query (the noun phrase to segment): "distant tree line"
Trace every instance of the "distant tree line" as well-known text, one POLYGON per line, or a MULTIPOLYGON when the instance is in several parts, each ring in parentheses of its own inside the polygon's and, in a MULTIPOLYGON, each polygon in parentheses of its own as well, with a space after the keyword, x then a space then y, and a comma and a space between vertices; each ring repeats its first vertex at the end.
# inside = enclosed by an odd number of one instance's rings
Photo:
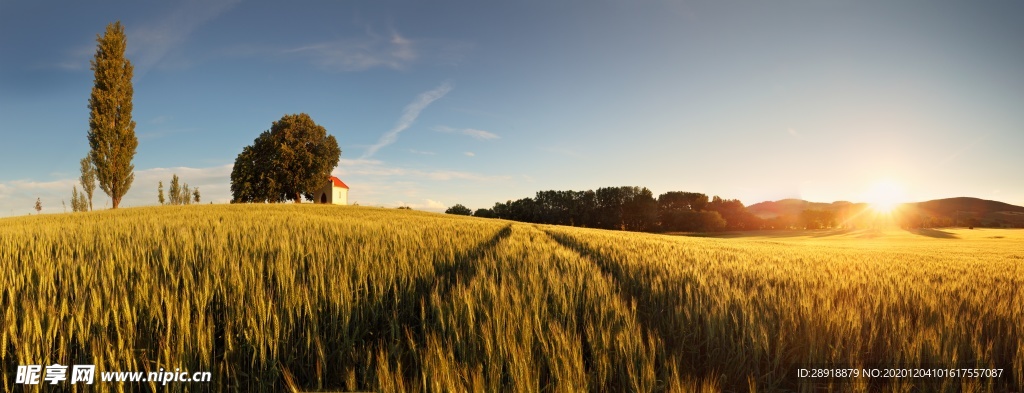
MULTIPOLYGON (((732 230, 760 229, 764 221, 747 211, 739 200, 723 199, 717 196, 709 199, 707 195, 699 193, 675 191, 662 194, 656 198, 647 187, 622 186, 580 191, 538 191, 535 197, 496 203, 491 209, 477 209, 472 215, 480 217, 505 219, 525 222, 633 231, 698 232, 732 230)), ((446 213, 468 215, 469 209, 457 204, 446 213)))
POLYGON ((201 196, 198 187, 193 189, 186 183, 181 182, 177 175, 173 173, 168 192, 170 198, 165 198, 162 180, 158 184, 158 201, 161 205, 165 204, 176 205, 187 205, 200 202, 201 196))
MULTIPOLYGON (((474 217, 495 218, 534 223, 648 232, 703 232, 761 230, 809 230, 896 227, 907 229, 961 226, 1011 227, 1024 225, 1002 217, 1014 217, 1006 214, 985 220, 983 213, 957 209, 966 202, 953 203, 949 206, 921 206, 917 204, 902 205, 890 212, 876 212, 866 203, 835 202, 831 204, 813 204, 801 209, 780 209, 753 208, 768 218, 759 217, 737 200, 691 192, 677 191, 666 192, 655 199, 652 192, 644 187, 606 187, 595 190, 577 191, 538 191, 534 197, 495 203, 492 208, 480 208, 471 213, 474 217)), ((461 204, 457 204, 444 211, 449 214, 470 215, 472 210, 461 204)), ((994 211, 1000 206, 987 208, 994 211)))

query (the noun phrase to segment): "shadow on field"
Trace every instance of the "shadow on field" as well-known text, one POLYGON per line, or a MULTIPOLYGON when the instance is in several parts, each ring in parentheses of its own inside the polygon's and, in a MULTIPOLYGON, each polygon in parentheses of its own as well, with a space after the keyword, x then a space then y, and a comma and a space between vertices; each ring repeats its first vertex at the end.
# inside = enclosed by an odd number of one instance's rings
POLYGON ((419 283, 420 288, 429 290, 429 286, 433 284, 437 285, 438 292, 443 299, 448 295, 452 287, 458 282, 467 283, 471 278, 475 276, 478 268, 477 260, 482 258, 487 252, 495 248, 497 244, 511 235, 512 229, 511 224, 502 229, 490 239, 480 244, 464 253, 456 255, 450 264, 442 266, 437 268, 435 276, 419 283))
MULTIPOLYGON (((299 385, 316 384, 313 386, 336 387, 348 386, 350 390, 356 390, 343 372, 321 374, 319 361, 327 359, 336 364, 345 365, 353 380, 372 381, 378 378, 374 373, 379 362, 388 360, 401 364, 416 364, 416 348, 412 343, 427 343, 427 332, 437 328, 437 322, 441 318, 430 304, 432 295, 446 301, 459 282, 466 283, 478 274, 480 260, 492 253, 497 245, 511 235, 512 229, 510 225, 503 228, 490 238, 450 258, 433 261, 434 269, 433 273, 423 272, 410 281, 407 276, 398 276, 377 286, 365 285, 351 306, 326 305, 315 314, 330 317, 321 319, 300 314, 294 324, 300 326, 316 324, 317 339, 326 342, 325 349, 300 345, 284 348, 278 357, 294 359, 296 364, 318 364, 316 368, 288 370, 291 376, 299 385), (386 359, 367 357, 367 353, 389 353, 386 359), (346 319, 338 321, 335 315, 347 315, 346 319)), ((280 362, 253 366, 253 375, 267 375, 280 372, 275 368, 280 362)), ((406 381, 417 379, 418 365, 401 370, 406 381)), ((229 362, 243 362, 253 354, 251 350, 237 352, 229 362)), ((261 384, 246 385, 249 376, 245 376, 235 390, 259 390, 261 384)), ((279 340, 283 342, 306 342, 307 337, 293 336, 279 340)))
POLYGON ((711 238, 754 238, 765 239, 788 238, 804 237, 819 238, 861 235, 857 237, 867 237, 864 235, 869 235, 866 230, 860 229, 845 229, 817 229, 807 230, 803 229, 763 230, 739 231, 727 232, 673 232, 663 233, 664 235, 694 237, 711 238))
POLYGON ((960 237, 952 233, 934 229, 923 228, 919 229, 910 229, 906 231, 917 235, 935 238, 946 239, 959 239, 960 237))

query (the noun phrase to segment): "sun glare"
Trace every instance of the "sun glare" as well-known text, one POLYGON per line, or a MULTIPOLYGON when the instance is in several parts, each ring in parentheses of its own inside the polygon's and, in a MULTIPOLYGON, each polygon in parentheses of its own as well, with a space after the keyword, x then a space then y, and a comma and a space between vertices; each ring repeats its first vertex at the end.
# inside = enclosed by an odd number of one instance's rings
POLYGON ((870 205, 872 209, 879 213, 886 214, 891 213, 900 204, 905 202, 905 194, 901 186, 897 183, 891 180, 887 180, 876 183, 867 193, 867 201, 870 205))

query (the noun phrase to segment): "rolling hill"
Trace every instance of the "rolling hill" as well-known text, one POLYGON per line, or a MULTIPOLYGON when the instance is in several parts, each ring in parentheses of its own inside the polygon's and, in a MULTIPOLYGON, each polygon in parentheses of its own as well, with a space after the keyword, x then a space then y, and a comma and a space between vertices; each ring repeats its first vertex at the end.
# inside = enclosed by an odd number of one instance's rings
MULTIPOLYGON (((973 226, 996 227, 1024 227, 1024 207, 1009 204, 1002 202, 969 197, 956 197, 904 204, 898 207, 896 213, 906 219, 926 219, 929 223, 946 224, 930 226, 973 226)), ((783 216, 798 216, 803 210, 826 210, 836 212, 846 209, 858 211, 868 208, 868 204, 839 201, 831 203, 810 202, 798 199, 783 199, 785 200, 760 202, 747 207, 748 211, 762 218, 768 219, 783 216)))

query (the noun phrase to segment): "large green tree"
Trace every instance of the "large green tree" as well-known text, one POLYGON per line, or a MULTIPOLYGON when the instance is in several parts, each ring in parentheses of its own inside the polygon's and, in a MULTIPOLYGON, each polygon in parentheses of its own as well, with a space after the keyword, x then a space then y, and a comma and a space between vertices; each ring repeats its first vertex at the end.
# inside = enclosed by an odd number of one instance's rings
POLYGON ((88 139, 91 150, 88 156, 92 162, 100 188, 112 198, 112 207, 116 209, 134 180, 132 160, 136 152, 138 142, 134 132, 135 123, 132 119, 132 106, 133 88, 132 84, 133 66, 125 56, 127 40, 123 27, 119 21, 108 25, 104 34, 97 37, 97 49, 90 68, 94 71, 94 83, 88 105, 90 112, 88 139))
POLYGON ((284 116, 273 123, 271 129, 261 133, 251 146, 246 146, 236 159, 231 176, 231 188, 234 202, 280 202, 291 200, 299 203, 304 195, 308 200, 313 200, 313 193, 324 186, 332 171, 339 163, 341 151, 334 136, 328 135, 325 128, 317 124, 305 113, 284 116))

